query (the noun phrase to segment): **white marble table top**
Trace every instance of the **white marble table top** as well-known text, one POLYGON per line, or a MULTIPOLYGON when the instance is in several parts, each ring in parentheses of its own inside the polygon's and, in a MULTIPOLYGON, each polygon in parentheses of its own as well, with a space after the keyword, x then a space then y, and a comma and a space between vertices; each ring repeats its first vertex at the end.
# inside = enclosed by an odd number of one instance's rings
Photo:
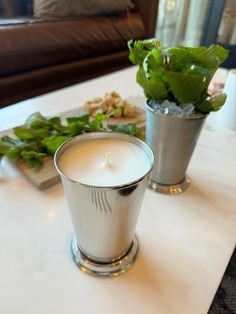
MULTIPOLYGON (((73 232, 69 214, 61 185, 59 184, 43 192, 36 189, 5 159, 1 162, 0 177, 0 309, 0 314, 61 314, 70 313, 155 314, 206 314, 220 282, 236 243, 236 132, 222 128, 210 121, 204 126, 187 173, 192 181, 190 187, 182 194, 175 196, 163 195, 147 190, 144 199, 137 227, 137 234, 140 244, 140 251, 137 261, 129 271, 119 277, 103 279, 89 276, 81 272, 73 262, 70 252, 70 242, 73 232)), ((0 110, 0 129, 3 130, 22 123, 29 114, 37 110, 49 116, 82 105, 84 101, 94 96, 103 95, 105 91, 117 90, 123 97, 143 93, 134 80, 136 67, 128 69, 19 103, 0 110)))

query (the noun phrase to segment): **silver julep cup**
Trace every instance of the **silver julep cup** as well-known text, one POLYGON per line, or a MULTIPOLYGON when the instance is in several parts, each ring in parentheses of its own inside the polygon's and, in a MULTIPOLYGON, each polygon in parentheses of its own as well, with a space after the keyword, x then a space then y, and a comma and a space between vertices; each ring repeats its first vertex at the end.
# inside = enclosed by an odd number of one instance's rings
POLYGON ((132 265, 136 258, 138 250, 138 242, 135 233, 136 225, 149 175, 154 162, 154 156, 150 148, 142 141, 132 136, 120 133, 100 132, 93 132, 80 135, 62 144, 57 151, 54 158, 54 162, 57 170, 60 174, 72 221, 74 228, 74 237, 72 241, 72 252, 74 260, 81 270, 93 275, 104 276, 113 276, 122 273, 132 265), (150 163, 150 169, 144 176, 139 178, 135 181, 119 186, 104 187, 88 185, 72 180, 64 174, 60 168, 60 159, 65 151, 72 146, 91 139, 106 139, 104 138, 118 139, 130 142, 136 145, 145 152, 150 163))
POLYGON ((186 171, 205 120, 207 115, 186 116, 182 117, 162 114, 154 111, 147 101, 146 104, 146 142, 151 148, 155 156, 155 160, 153 169, 150 175, 149 188, 161 193, 172 194, 178 194, 185 190, 189 184, 189 180, 186 176, 186 171))

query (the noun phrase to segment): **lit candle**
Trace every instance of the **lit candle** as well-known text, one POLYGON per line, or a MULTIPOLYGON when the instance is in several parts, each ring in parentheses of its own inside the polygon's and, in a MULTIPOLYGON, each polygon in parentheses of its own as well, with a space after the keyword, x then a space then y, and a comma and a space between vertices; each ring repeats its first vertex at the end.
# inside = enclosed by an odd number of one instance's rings
POLYGON ((143 177, 151 169, 151 161, 143 149, 137 145, 125 140, 114 138, 102 138, 94 139, 93 138, 79 142, 71 146, 64 151, 60 158, 59 167, 63 174, 75 181, 92 186, 120 186, 137 180, 143 177))

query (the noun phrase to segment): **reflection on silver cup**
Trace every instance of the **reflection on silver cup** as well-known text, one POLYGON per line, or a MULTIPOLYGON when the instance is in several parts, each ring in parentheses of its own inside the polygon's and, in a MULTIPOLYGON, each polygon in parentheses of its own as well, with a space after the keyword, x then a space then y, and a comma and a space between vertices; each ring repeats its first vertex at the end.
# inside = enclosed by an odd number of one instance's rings
POLYGON ((148 178, 150 172, 154 161, 154 157, 150 148, 142 141, 134 137, 125 134, 117 133, 97 132, 80 135, 64 143, 57 151, 55 155, 55 165, 61 177, 65 193, 69 207, 74 228, 75 237, 72 242, 72 250, 74 259, 80 268, 84 271, 91 274, 103 276, 116 275, 123 272, 131 266, 136 257, 138 249, 138 244, 137 239, 134 234, 148 178), (80 175, 84 170, 83 164, 79 174, 79 178, 73 177, 74 173, 69 176, 63 163, 66 159, 67 154, 71 154, 74 158, 75 165, 80 163, 79 156, 83 156, 83 151, 80 150, 81 146, 85 151, 89 168, 87 175, 80 177, 80 175), (95 158, 100 158, 99 152, 102 152, 102 156, 109 146, 110 160, 108 166, 106 158, 103 164, 95 158), (122 175, 122 167, 127 165, 128 162, 128 167, 122 175), (93 155, 89 161, 88 151, 93 155), (95 160, 95 165, 90 165, 91 160, 95 160), (101 178, 98 178, 98 174, 101 169, 101 178), (78 156, 74 149, 79 149, 78 156), (96 145, 92 146, 87 151, 88 145, 96 145), (118 162, 120 156, 122 156, 122 161, 118 162), (129 158, 133 161, 129 164, 129 158), (91 183, 87 182, 88 177, 91 183))

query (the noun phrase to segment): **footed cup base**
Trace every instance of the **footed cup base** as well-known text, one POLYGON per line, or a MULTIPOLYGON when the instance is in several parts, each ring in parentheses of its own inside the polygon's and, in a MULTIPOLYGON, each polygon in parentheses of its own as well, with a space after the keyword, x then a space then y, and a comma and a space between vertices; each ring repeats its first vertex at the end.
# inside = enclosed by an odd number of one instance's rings
POLYGON ((148 188, 156 192, 162 193, 164 194, 173 195, 181 193, 186 190, 189 186, 190 182, 190 179, 187 177, 185 177, 184 180, 176 184, 169 184, 171 185, 166 184, 162 184, 154 181, 150 179, 149 180, 148 184, 148 188))
POLYGON ((71 244, 71 249, 73 258, 77 266, 84 272, 90 275, 102 277, 116 276, 125 272, 132 266, 136 259, 138 252, 138 240, 136 236, 135 236, 131 245, 129 249, 125 255, 118 260, 104 263, 94 261, 88 258, 80 251, 75 237, 73 237, 71 244))

